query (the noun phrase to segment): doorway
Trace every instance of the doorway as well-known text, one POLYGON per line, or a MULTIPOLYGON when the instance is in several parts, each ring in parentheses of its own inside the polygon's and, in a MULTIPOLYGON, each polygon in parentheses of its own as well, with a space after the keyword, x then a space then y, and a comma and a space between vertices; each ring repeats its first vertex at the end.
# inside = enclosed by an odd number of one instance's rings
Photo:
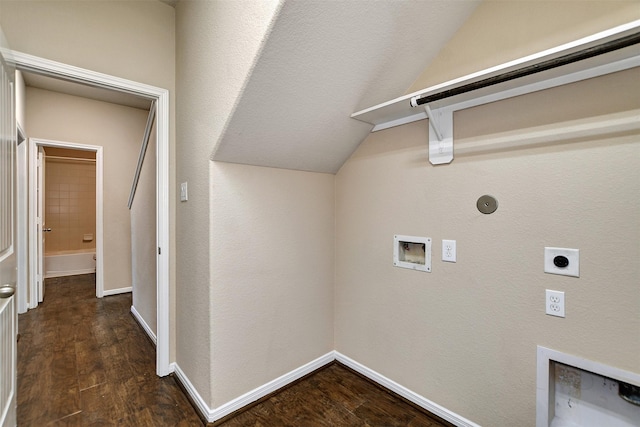
MULTIPOLYGON (((54 248, 56 252, 69 252, 87 246, 95 247, 96 295, 99 299, 104 295, 103 242, 103 148, 98 146, 31 138, 29 142, 29 177, 30 199, 29 203, 30 245, 29 263, 30 269, 28 308, 35 308, 44 298, 44 280, 46 276, 45 255, 46 235, 55 233, 54 248), (43 154, 48 147, 52 153, 65 154, 70 151, 91 154, 83 159, 93 161, 90 168, 86 168, 87 164, 77 163, 71 172, 67 166, 59 181, 50 184, 59 186, 48 194, 54 195, 58 206, 52 206, 50 219, 46 208, 47 190, 46 180, 47 162, 43 154), (95 208, 92 215, 93 224, 77 224, 78 218, 79 203, 85 204, 85 193, 91 193, 95 208), (78 176, 69 176, 69 172, 86 174, 93 172, 93 179, 85 175, 82 180, 77 180, 78 176), (79 234, 73 242, 63 242, 69 233, 79 234)), ((68 164, 70 156, 52 156, 64 161, 68 164)), ((75 163, 84 161, 75 159, 75 163)))
POLYGON ((75 67, 17 52, 12 52, 12 61, 18 70, 37 74, 108 90, 122 92, 155 101, 157 119, 156 123, 157 135, 156 166, 156 244, 157 248, 156 259, 157 316, 156 335, 156 372, 158 376, 165 376, 173 372, 174 367, 170 362, 169 264, 170 259, 169 236, 169 94, 168 90, 75 67))

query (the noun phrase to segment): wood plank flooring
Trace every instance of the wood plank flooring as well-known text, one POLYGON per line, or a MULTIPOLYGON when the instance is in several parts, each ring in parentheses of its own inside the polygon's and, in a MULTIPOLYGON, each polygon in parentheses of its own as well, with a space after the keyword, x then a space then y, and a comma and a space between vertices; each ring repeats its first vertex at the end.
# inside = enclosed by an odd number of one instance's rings
POLYGON ((363 427, 453 427, 453 425, 415 407, 338 363, 334 363, 314 373, 308 377, 248 409, 229 420, 216 425, 222 427, 260 427, 265 426, 314 427, 358 426, 363 427))
POLYGON ((19 315, 18 370, 18 426, 202 426, 201 420, 172 377, 160 378, 155 375, 155 348, 130 314, 131 294, 116 295, 97 299, 95 295, 95 283, 94 274, 46 280, 45 300, 38 308, 19 315))
MULTIPOLYGON (((18 369, 18 426, 203 426, 200 418, 172 377, 158 378, 155 373, 155 349, 130 314, 131 293, 96 299, 94 274, 46 280, 45 301, 39 307, 19 316, 18 369)), ((341 426, 384 427, 400 426, 417 427, 453 427, 449 423, 439 420, 388 392, 340 364, 331 364, 228 419, 221 420, 211 425, 225 427, 304 427, 341 426)))

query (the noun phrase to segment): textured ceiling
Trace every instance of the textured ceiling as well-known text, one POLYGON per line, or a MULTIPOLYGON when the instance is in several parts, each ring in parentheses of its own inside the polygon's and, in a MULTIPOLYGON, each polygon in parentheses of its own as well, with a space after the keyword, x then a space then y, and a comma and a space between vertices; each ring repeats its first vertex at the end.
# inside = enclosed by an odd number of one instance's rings
POLYGON ((262 49, 260 55, 212 156, 214 160, 281 168, 330 173, 335 173, 370 132, 371 126, 349 117, 354 112, 402 95, 479 4, 477 0, 367 1, 340 1, 308 0, 304 1, 287 1, 282 8, 262 49))

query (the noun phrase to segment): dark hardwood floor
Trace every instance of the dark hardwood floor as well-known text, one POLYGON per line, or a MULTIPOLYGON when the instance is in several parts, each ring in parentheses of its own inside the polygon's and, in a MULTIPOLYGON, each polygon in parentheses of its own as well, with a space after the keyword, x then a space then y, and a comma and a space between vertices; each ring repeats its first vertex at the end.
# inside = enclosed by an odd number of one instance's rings
POLYGON ((130 314, 131 294, 113 295, 98 300, 95 296, 95 283, 94 274, 46 280, 45 300, 38 308, 19 315, 18 370, 18 426, 202 426, 201 420, 172 377, 159 378, 155 374, 155 348, 130 314))
MULTIPOLYGON (((18 426, 203 426, 201 420, 172 377, 158 378, 155 374, 155 349, 130 313, 131 293, 96 299, 94 274, 46 280, 45 301, 39 307, 19 316, 18 369, 18 426)), ((448 422, 440 421, 339 364, 332 364, 266 398, 231 418, 218 421, 212 425, 224 427, 254 426, 275 427, 283 426, 300 427, 342 426, 383 427, 399 426, 420 427, 452 427, 448 422)))
POLYGON ((419 409, 390 393, 338 363, 334 363, 312 374, 306 378, 246 410, 227 421, 216 425, 221 427, 276 426, 301 427, 327 427, 348 426, 371 427, 452 427, 454 426, 419 409))

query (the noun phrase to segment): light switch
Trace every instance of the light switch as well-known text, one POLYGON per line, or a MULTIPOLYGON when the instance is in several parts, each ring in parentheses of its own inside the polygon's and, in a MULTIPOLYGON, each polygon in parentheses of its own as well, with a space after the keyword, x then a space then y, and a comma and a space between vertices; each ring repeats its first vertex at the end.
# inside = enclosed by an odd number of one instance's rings
POLYGON ((180 199, 183 203, 184 202, 188 200, 188 193, 187 182, 183 182, 182 184, 181 182, 180 193, 180 199))

